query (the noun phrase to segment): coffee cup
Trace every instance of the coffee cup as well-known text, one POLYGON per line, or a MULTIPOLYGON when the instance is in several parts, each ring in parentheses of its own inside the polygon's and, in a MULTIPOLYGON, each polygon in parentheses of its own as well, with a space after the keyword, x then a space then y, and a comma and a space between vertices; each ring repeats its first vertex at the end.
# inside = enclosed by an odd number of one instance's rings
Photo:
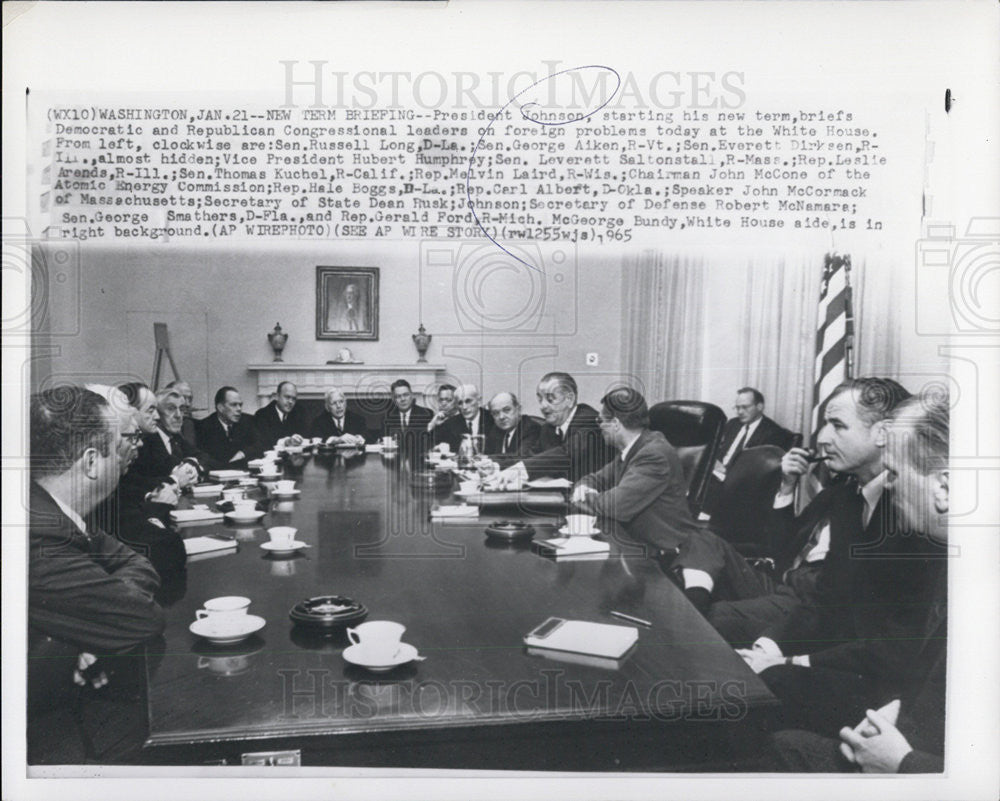
POLYGON ((402 624, 390 621, 368 621, 353 628, 347 628, 346 633, 351 642, 360 647, 362 659, 373 664, 383 664, 392 661, 400 649, 402 635, 406 629, 402 624))
POLYGON ((275 492, 279 494, 292 492, 295 488, 295 481, 290 479, 284 479, 282 480, 278 480, 274 482, 275 492))
POLYGON ((459 486, 461 491, 464 493, 474 493, 480 490, 480 482, 477 480, 469 480, 460 482, 459 486))
POLYGON ((297 533, 297 529, 293 527, 283 526, 278 526, 267 529, 270 538, 270 542, 278 547, 290 547, 295 540, 295 536, 297 533))
POLYGON ((593 534, 595 530, 596 516, 580 514, 572 514, 566 516, 566 529, 569 534, 575 536, 593 534))
POLYGON ((251 602, 249 598, 237 596, 223 596, 208 600, 204 604, 204 608, 197 610, 195 614, 197 619, 209 618, 213 621, 222 622, 229 622, 246 615, 251 602))
POLYGON ((256 511, 257 505, 255 500, 243 498, 232 501, 233 505, 235 511, 248 512, 256 511))
POLYGON ((240 501, 245 499, 245 490, 241 488, 232 488, 223 490, 222 494, 223 500, 233 502, 240 501))
POLYGON ((391 435, 388 435, 382 438, 382 445, 384 449, 393 449, 397 447, 397 443, 395 437, 391 435))
POLYGON ((278 451, 275 449, 270 449, 263 452, 263 458, 266 462, 273 461, 278 457, 278 451))

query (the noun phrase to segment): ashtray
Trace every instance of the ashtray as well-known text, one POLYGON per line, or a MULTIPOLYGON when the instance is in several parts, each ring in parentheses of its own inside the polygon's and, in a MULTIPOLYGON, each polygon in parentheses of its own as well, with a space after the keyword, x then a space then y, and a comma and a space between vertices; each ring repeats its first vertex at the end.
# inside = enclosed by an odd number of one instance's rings
POLYGON ((535 536, 535 528, 531 525, 522 522, 501 520, 491 523, 485 530, 486 536, 510 542, 511 541, 529 540, 535 536))
POLYGON ((368 614, 367 608, 362 604, 344 596, 326 595, 307 599, 295 605, 290 611, 289 616, 294 624, 317 631, 332 632, 364 620, 368 614))

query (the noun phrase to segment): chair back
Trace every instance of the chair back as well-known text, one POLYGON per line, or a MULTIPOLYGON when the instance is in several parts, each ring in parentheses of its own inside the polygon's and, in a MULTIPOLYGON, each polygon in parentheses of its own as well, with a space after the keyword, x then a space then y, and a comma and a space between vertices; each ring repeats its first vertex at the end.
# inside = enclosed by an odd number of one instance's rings
POLYGON ((715 405, 698 401, 682 401, 663 401, 650 408, 650 428, 662 433, 677 451, 684 469, 688 490, 687 497, 692 513, 695 517, 701 512, 726 419, 722 410, 715 405))
POLYGON ((730 542, 753 546, 760 550, 760 555, 771 555, 771 549, 766 537, 766 525, 781 479, 781 462, 784 452, 779 446, 765 445, 747 449, 740 452, 729 465, 715 505, 710 526, 715 533, 730 542))

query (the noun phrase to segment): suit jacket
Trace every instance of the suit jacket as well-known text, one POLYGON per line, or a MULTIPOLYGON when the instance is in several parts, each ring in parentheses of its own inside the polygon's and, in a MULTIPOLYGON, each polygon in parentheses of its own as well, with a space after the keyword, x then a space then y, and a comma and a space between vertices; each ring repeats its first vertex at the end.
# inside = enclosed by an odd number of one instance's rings
MULTIPOLYGON (((764 445, 775 445, 786 451, 790 449, 793 436, 792 432, 788 431, 766 416, 762 416, 759 423, 742 447, 744 449, 764 445)), ((743 425, 738 418, 733 418, 725 424, 717 458, 721 461, 738 436, 743 425)))
POLYGON ((904 758, 899 768, 900 773, 942 772, 944 767, 945 713, 947 645, 947 560, 942 560, 936 579, 934 596, 914 665, 901 695, 900 713, 897 726, 914 750, 904 758))
POLYGON ((171 471, 186 458, 195 458, 205 469, 214 469, 222 466, 179 434, 170 434, 172 453, 168 451, 159 432, 144 435, 136 458, 123 478, 120 487, 125 493, 138 499, 169 478, 171 471))
POLYGON ((676 451, 661 433, 648 430, 642 432, 623 459, 618 456, 601 470, 584 477, 580 483, 592 487, 601 493, 592 504, 592 511, 599 516, 617 521, 632 538, 665 550, 674 548, 701 529, 691 516, 686 497, 687 488, 682 465, 676 451))
POLYGON ((263 451, 257 439, 255 427, 249 415, 243 415, 231 430, 231 436, 227 439, 225 432, 217 414, 213 414, 196 422, 197 446, 203 450, 215 461, 232 468, 245 467, 247 461, 259 457, 263 451), (245 458, 234 462, 229 461, 239 450, 243 452, 245 458))
POLYGON ((125 650, 161 633, 165 627, 164 613, 153 597, 159 585, 157 573, 146 559, 102 531, 93 529, 86 535, 66 516, 42 487, 32 482, 30 493, 28 609, 29 624, 35 631, 98 655, 125 650))
POLYGON ((586 475, 598 470, 615 457, 614 449, 604 441, 598 421, 598 413, 591 407, 585 404, 579 404, 567 430, 565 441, 560 441, 555 427, 548 423, 542 424, 539 438, 538 453, 524 460, 524 464, 530 479, 546 476, 551 477, 565 477, 574 482, 586 475))
MULTIPOLYGON (((797 592, 802 603, 783 621, 762 633, 779 644, 785 654, 810 654, 811 664, 870 676, 889 691, 896 689, 908 672, 932 602, 933 580, 942 550, 926 539, 897 529, 890 490, 884 491, 867 527, 861 528, 861 500, 854 485, 846 483, 823 490, 796 519, 788 508, 775 517, 791 533, 783 559, 803 549, 817 523, 830 520, 830 546, 810 593, 797 592)), ((795 571, 790 572, 787 580, 793 584, 795 571)))
POLYGON ((161 577, 185 569, 187 555, 183 540, 173 526, 169 516, 172 507, 166 504, 147 501, 143 498, 133 498, 119 487, 87 516, 88 528, 93 527, 106 532, 148 560, 161 577))
POLYGON ((398 434, 404 431, 409 434, 427 434, 427 426, 434 416, 432 411, 415 403, 410 408, 409 424, 406 429, 402 429, 400 410, 394 405, 387 413, 383 420, 382 429, 383 435, 398 434))
POLYGON ((507 432, 494 425, 493 429, 486 435, 485 448, 486 453, 492 455, 501 455, 515 460, 534 455, 538 450, 538 444, 541 431, 541 426, 534 420, 527 416, 522 415, 518 423, 512 430, 512 439, 509 447, 505 453, 503 447, 507 432))
POLYGON ((277 441, 296 434, 306 438, 309 425, 304 408, 296 404, 286 416, 284 422, 280 422, 276 402, 272 400, 270 403, 256 412, 253 419, 256 430, 257 439, 262 449, 268 449, 273 448, 277 441))
POLYGON ((350 411, 345 411, 343 429, 338 427, 331 413, 324 409, 318 416, 313 419, 309 427, 308 433, 310 437, 321 437, 324 441, 332 437, 339 437, 346 433, 358 435, 364 437, 368 430, 364 418, 350 411))
POLYGON ((432 411, 415 403, 410 407, 408 427, 403 428, 401 424, 401 416, 398 408, 394 404, 383 420, 382 431, 382 436, 392 435, 397 437, 404 456, 413 459, 419 458, 422 453, 429 447, 432 439, 431 433, 427 431, 427 426, 433 417, 432 411))
MULTIPOLYGON (((463 415, 459 414, 451 417, 435 429, 435 441, 440 442, 446 442, 450 445, 452 452, 457 452, 464 436, 468 431, 466 421, 463 415)), ((495 430, 495 422, 488 410, 481 408, 479 412, 479 433, 486 438, 495 430)))

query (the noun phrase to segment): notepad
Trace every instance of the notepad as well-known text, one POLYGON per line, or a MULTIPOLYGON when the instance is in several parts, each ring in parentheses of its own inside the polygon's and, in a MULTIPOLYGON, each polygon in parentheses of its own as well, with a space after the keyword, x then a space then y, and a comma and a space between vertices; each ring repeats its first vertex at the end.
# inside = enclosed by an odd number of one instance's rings
POLYGON ((531 489, 568 489, 572 487, 572 482, 565 478, 542 478, 528 481, 527 481, 524 486, 531 489))
POLYGON ((622 626, 551 617, 523 637, 524 644, 532 648, 548 649, 611 659, 619 659, 635 645, 638 639, 638 630, 634 627, 622 626))
POLYGON ((571 536, 538 541, 538 547, 546 556, 553 556, 557 558, 569 556, 598 555, 606 555, 610 553, 610 546, 608 542, 584 536, 571 536))
POLYGON ((430 514, 432 519, 445 518, 477 518, 479 515, 479 508, 475 506, 465 505, 454 505, 452 506, 441 506, 431 510, 430 514))
POLYGON ((221 470, 213 470, 209 472, 209 477, 218 481, 225 481, 234 480, 250 476, 249 472, 241 470, 219 469, 221 470))
POLYGON ((189 538, 184 540, 184 545, 188 557, 236 548, 237 544, 235 540, 218 539, 211 537, 202 536, 189 538))
POLYGON ((223 520, 223 512, 215 512, 208 509, 193 508, 182 510, 171 510, 170 513, 171 520, 177 523, 185 523, 223 520))

